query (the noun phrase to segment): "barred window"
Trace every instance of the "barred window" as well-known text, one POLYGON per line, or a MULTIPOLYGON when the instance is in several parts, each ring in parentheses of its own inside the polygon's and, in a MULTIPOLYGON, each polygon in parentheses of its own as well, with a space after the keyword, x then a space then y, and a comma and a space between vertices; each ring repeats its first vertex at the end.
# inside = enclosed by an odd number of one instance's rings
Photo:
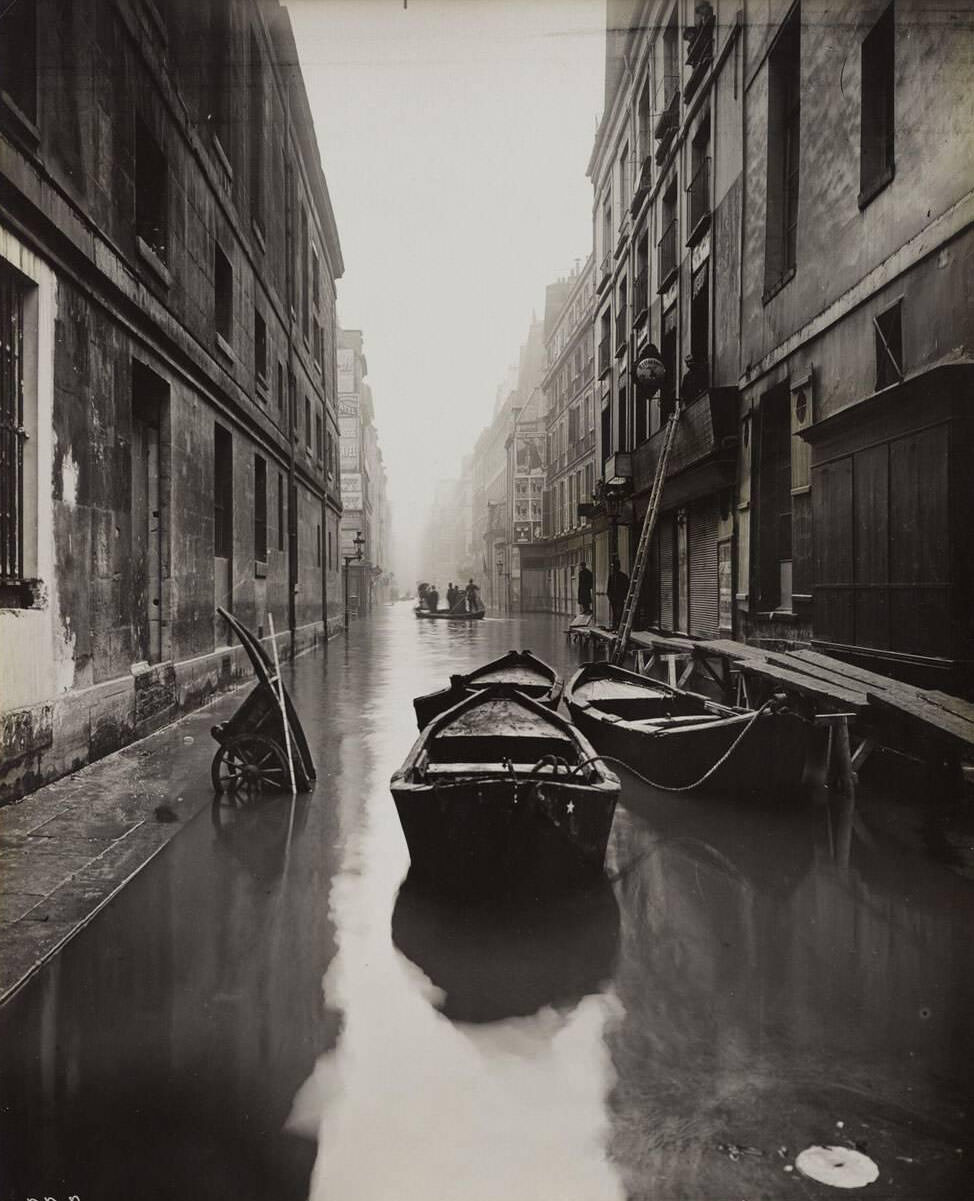
POLYGON ((25 448, 27 439, 24 386, 24 303, 28 285, 17 272, 0 262, 0 607, 20 607, 31 603, 22 591, 25 580, 25 448))

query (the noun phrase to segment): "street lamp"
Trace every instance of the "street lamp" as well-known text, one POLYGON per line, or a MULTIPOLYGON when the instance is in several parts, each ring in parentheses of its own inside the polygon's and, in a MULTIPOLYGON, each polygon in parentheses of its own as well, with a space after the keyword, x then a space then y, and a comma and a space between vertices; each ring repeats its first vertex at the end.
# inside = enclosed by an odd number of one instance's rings
POLYGON ((345 631, 348 632, 350 615, 349 606, 349 566, 352 561, 361 561, 363 554, 363 547, 365 543, 365 539, 359 529, 353 539, 353 544, 356 548, 354 554, 343 554, 344 572, 344 611, 345 631))

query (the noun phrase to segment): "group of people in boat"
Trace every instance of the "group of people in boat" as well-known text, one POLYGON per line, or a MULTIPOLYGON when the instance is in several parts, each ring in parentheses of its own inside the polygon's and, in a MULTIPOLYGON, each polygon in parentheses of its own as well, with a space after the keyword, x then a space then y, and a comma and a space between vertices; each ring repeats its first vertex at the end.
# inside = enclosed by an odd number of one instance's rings
MULTIPOLYGON (((446 591, 446 611, 459 613, 464 612, 472 613, 483 611, 484 607, 478 587, 471 578, 465 587, 450 582, 446 591)), ((421 583, 417 586, 420 606, 432 612, 439 611, 440 594, 435 584, 421 583)))

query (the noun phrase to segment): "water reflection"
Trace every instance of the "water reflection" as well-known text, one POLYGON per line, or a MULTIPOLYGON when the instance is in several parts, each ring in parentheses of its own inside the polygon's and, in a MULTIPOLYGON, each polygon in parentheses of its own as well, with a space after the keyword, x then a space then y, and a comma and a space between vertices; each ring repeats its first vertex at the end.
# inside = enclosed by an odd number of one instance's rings
MULTIPOLYGON (((881 1165, 885 1197, 960 1197, 966 1187, 963 1151, 970 1154, 970 1083, 956 1063, 972 1061, 971 1021, 961 1012, 974 1001, 974 975, 969 954, 958 955, 962 930, 974 915, 974 898, 921 860, 858 839, 852 799, 771 814, 729 809, 715 800, 676 801, 632 785, 615 832, 619 859, 641 864, 620 878, 621 932, 617 988, 624 1016, 609 1038, 618 1081, 613 1097, 612 1157, 620 1166, 631 1199, 776 1197, 783 1188, 783 1169, 800 1149, 812 1143, 858 1145, 881 1165), (745 1145, 761 1152, 731 1161, 720 1147, 745 1145)), ((802 1181, 806 1196, 826 1196, 827 1188, 802 1181)))
POLYGON ((419 967, 441 995, 436 1008, 453 1022, 481 1023, 534 1014, 545 1006, 568 1010, 588 994, 598 992, 613 975, 619 928, 619 907, 609 882, 577 894, 504 908, 446 903, 407 876, 399 891, 392 917, 392 940, 399 951, 419 967))
POLYGON ((412 698, 512 648, 531 648, 566 675, 575 656, 556 617, 462 624, 416 622, 408 606, 383 611, 296 666, 287 678, 320 771, 315 794, 232 812, 204 811, 0 1016, 0 1196, 164 1197, 251 1201, 426 1201, 447 1197, 470 1201, 708 1201, 829 1195, 826 1187, 784 1175, 784 1167, 809 1143, 859 1142, 882 1169, 875 1195, 911 1201, 968 1196, 974 1061, 974 888, 923 854, 885 838, 869 796, 755 808, 716 798, 660 795, 627 777, 610 848, 610 886, 520 915, 454 910, 415 892, 387 781, 415 738, 412 698), (732 1143, 761 1151, 732 1160, 721 1148, 732 1143))

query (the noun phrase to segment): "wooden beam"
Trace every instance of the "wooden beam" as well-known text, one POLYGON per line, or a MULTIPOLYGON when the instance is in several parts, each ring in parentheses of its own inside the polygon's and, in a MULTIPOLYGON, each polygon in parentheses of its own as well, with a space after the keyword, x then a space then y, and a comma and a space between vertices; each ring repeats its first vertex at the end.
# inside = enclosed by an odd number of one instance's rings
POLYGON ((961 744, 967 747, 974 746, 974 721, 960 716, 927 701, 921 696, 913 698, 901 695, 868 693, 868 698, 871 704, 882 711, 891 712, 922 726, 930 733, 952 742, 961 744))
POLYGON ((786 691, 793 691, 817 701, 850 708, 859 714, 869 708, 866 693, 846 688, 762 662, 752 662, 742 661, 739 665, 740 671, 748 676, 755 676, 780 686, 786 691))

